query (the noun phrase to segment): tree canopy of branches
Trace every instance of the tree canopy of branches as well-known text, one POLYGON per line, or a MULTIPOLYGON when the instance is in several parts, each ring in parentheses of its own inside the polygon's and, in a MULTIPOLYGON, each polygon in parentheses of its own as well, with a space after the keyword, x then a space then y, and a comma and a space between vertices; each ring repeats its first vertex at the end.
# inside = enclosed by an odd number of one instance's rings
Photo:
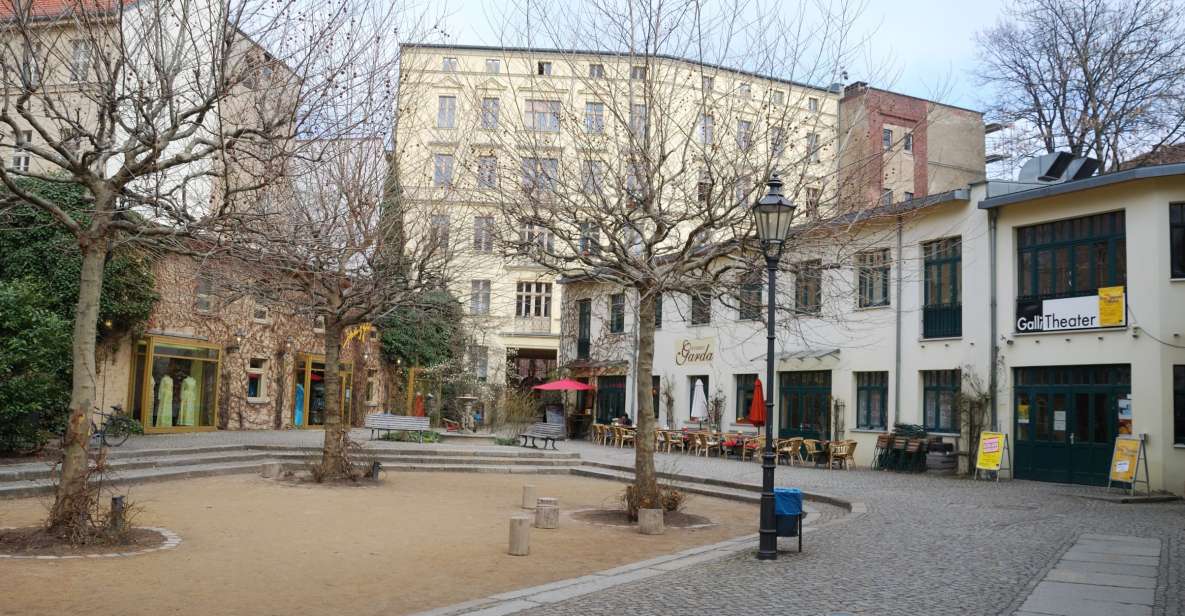
POLYGON ((1016 157, 1066 149, 1075 155, 1097 157, 1105 170, 1116 170, 1125 160, 1180 140, 1185 134, 1185 14, 1178 0, 1019 0, 1008 6, 1006 19, 977 35, 982 61, 979 76, 994 92, 989 112, 1002 122, 1013 123, 1028 135, 1016 157))

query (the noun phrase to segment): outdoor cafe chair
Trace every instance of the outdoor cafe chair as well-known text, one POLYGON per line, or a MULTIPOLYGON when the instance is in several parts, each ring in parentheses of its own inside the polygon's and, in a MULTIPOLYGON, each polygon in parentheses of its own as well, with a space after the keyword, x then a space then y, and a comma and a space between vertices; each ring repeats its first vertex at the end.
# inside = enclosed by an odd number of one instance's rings
POLYGON ((802 452, 800 455, 800 461, 808 462, 817 465, 821 456, 824 453, 817 439, 803 439, 802 444, 802 452))
POLYGON ((873 452, 872 465, 872 469, 883 469, 886 465, 892 441, 892 435, 888 433, 880 433, 877 437, 873 452))
POLYGON ((794 438, 783 439, 778 442, 777 457, 779 461, 784 455, 787 460, 787 464, 793 466, 797 462, 802 462, 801 451, 803 441, 803 437, 792 437, 794 438))
POLYGON ((686 444, 681 433, 670 431, 662 431, 665 441, 665 449, 667 453, 670 453, 673 448, 685 452, 686 448, 686 444))
POLYGON ((635 434, 633 430, 623 427, 616 427, 617 437, 617 443, 619 448, 621 448, 628 444, 633 447, 635 439, 635 434))
POLYGON ((846 441, 835 441, 830 444, 827 458, 829 470, 833 470, 837 464, 842 468, 847 469, 847 460, 850 443, 846 441))
POLYGON ((847 446, 845 465, 849 470, 855 462, 855 453, 858 443, 856 440, 846 440, 847 446))
POLYGON ((765 446, 765 440, 764 435, 747 440, 742 446, 741 451, 741 460, 743 461, 748 457, 752 458, 756 461, 759 461, 765 446))

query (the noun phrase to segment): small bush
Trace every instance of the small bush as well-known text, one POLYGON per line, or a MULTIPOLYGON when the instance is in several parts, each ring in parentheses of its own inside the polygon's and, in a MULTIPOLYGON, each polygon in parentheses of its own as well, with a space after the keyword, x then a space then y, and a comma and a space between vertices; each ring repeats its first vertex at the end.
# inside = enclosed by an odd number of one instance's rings
MULTIPOLYGON (((669 485, 659 485, 661 507, 664 511, 673 512, 681 510, 686 499, 685 493, 669 485)), ((622 494, 622 505, 630 521, 636 521, 638 517, 638 511, 640 505, 636 487, 630 483, 622 494)))
MULTIPOLYGON (((409 442, 418 443, 421 441, 420 434, 416 432, 397 431, 386 432, 379 437, 379 440, 394 442, 409 442)), ((440 433, 433 431, 423 432, 422 443, 436 443, 440 442, 442 438, 440 433)))
POLYGON ((519 440, 513 437, 495 437, 494 441, 496 445, 505 446, 518 446, 519 440))

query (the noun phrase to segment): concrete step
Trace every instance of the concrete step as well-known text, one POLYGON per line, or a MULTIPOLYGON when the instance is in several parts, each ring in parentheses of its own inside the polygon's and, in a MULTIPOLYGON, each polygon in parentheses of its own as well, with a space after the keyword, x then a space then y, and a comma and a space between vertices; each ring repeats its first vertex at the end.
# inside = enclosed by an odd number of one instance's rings
MULTIPOLYGON (((466 447, 434 444, 394 443, 388 444, 377 441, 367 441, 361 446, 364 453, 381 452, 385 455, 400 456, 450 456, 516 458, 543 458, 580 459, 579 452, 549 450, 504 446, 475 449, 466 447)), ((172 448, 124 449, 115 448, 109 449, 108 460, 131 458, 182 456, 220 452, 262 451, 267 452, 305 452, 314 453, 322 451, 320 445, 250 445, 191 446, 172 448)))
MULTIPOLYGON (((274 456, 267 452, 231 451, 224 452, 211 452, 180 456, 155 456, 108 458, 108 467, 113 471, 120 473, 138 469, 254 461, 260 463, 274 456)), ((13 481, 25 481, 52 477, 53 465, 48 463, 31 463, 0 467, 0 484, 13 481)))
MULTIPOLYGON (((759 488, 753 490, 742 488, 715 486, 708 486, 702 483, 664 480, 659 483, 663 485, 671 485, 687 493, 722 498, 744 502, 755 503, 760 503, 760 493, 759 488)), ((580 476, 611 480, 628 483, 633 481, 634 475, 632 471, 617 470, 610 468, 602 468, 585 465, 573 469, 571 474, 580 476)))
MULTIPOLYGON (((502 465, 569 466, 580 463, 578 458, 549 458, 499 457, 475 456, 431 456, 409 455, 391 455, 385 452, 364 451, 354 456, 357 461, 378 460, 385 465, 390 464, 404 465, 409 464, 443 464, 466 465, 502 465)), ((275 452, 270 455, 277 459, 287 461, 305 461, 319 459, 320 449, 315 452, 275 452)))

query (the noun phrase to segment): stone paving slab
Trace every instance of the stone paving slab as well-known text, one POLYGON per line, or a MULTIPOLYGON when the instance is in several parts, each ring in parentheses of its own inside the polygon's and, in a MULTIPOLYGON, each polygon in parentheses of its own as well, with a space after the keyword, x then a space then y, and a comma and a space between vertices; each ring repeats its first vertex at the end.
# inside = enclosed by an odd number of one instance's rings
POLYGON ((1071 599, 1075 598, 1096 601, 1147 605, 1151 606, 1154 602, 1154 590, 1143 588, 1130 588, 1118 587, 1114 583, 1106 586, 1097 585, 1092 583, 1072 583, 1057 581, 1052 581, 1047 578, 1041 582, 1034 591, 1035 596, 1047 596, 1071 599))
MULTIPOLYGON (((1071 561, 1063 560, 1057 564, 1056 569, 1075 572, 1092 573, 1111 574, 1116 572, 1116 566, 1112 563, 1107 563, 1084 561, 1071 561)), ((1157 566, 1123 565, 1122 570, 1122 575, 1150 578, 1155 580, 1158 576, 1158 570, 1157 566)))
POLYGON ((1064 568, 1064 565, 1060 565, 1048 573, 1045 579, 1050 581, 1069 582, 1079 584, 1088 584, 1100 586, 1111 586, 1125 588, 1132 588, 1155 589, 1157 583, 1155 575, 1149 577, 1104 573, 1092 573, 1075 571, 1064 568))
POLYGON ((1152 610, 1151 606, 1096 601, 1066 597, 1032 596, 1022 606, 1021 612, 1061 616, 1152 616, 1152 610))
POLYGON ((1105 615, 1109 616, 1144 615, 1152 616, 1155 607, 1158 577, 1127 575, 1128 568, 1135 565, 1158 574, 1160 561, 1160 539, 1138 537, 1085 535, 1079 537, 1070 549, 1066 551, 1057 565, 1038 584, 1020 607, 1020 612, 1074 616, 1105 615), (1096 569, 1089 572, 1069 570, 1062 566, 1089 562, 1096 569), (1149 556, 1130 555, 1133 550, 1149 556), (1128 559, 1139 559, 1134 563, 1127 563, 1128 559))
POLYGON ((1159 557, 1135 556, 1105 552, 1095 552, 1082 549, 1076 546, 1068 551, 1064 557, 1067 560, 1075 560, 1080 561, 1113 563, 1119 565, 1130 565, 1157 566, 1159 563, 1159 557))

